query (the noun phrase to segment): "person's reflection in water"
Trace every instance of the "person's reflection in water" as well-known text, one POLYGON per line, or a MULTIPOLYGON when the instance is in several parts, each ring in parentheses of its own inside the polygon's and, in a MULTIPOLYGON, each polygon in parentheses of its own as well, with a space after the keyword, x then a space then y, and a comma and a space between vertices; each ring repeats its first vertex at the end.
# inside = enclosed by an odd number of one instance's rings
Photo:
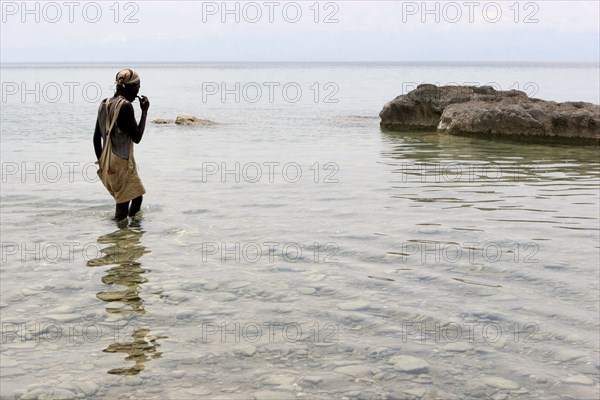
POLYGON ((149 335, 150 329, 137 329, 132 333, 133 341, 122 343, 118 342, 109 345, 104 351, 111 353, 115 353, 119 352, 129 354, 125 359, 135 361, 135 366, 127 368, 115 368, 108 371, 109 374, 126 375, 136 375, 145 368, 145 363, 155 358, 160 358, 162 353, 156 351, 159 344, 155 341, 165 337, 157 337, 149 335))
MULTIPOLYGON (((133 227, 124 227, 115 232, 98 237, 98 243, 110 245, 101 250, 104 256, 87 261, 87 266, 92 267, 112 266, 102 279, 103 283, 112 287, 114 285, 124 286, 125 290, 114 290, 97 293, 98 298, 112 305, 106 308, 106 312, 127 315, 142 315, 146 312, 144 308, 144 303, 139 294, 140 285, 148 281, 143 275, 150 271, 143 268, 139 260, 143 255, 150 252, 140 242, 145 231, 133 227)), ((156 341, 161 338, 150 335, 150 330, 145 328, 136 328, 131 334, 132 342, 119 335, 114 336, 120 340, 125 340, 110 344, 104 351, 112 353, 120 352, 129 354, 125 360, 135 360, 135 366, 128 368, 117 368, 109 370, 109 374, 130 375, 135 375, 144 369, 146 362, 152 359, 161 357, 161 353, 156 351, 159 345, 156 341)), ((128 325, 132 327, 136 323, 131 321, 128 325)))

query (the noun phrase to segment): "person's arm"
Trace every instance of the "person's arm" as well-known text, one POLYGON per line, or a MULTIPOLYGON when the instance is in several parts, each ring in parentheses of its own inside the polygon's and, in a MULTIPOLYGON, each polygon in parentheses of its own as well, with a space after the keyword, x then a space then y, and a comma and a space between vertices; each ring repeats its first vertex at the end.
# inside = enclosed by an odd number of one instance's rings
POLYGON ((98 120, 97 119, 96 123, 93 139, 95 154, 96 152, 96 158, 99 159, 102 153, 102 137, 100 129, 98 120))
POLYGON ((136 123, 133 106, 130 102, 125 102, 122 106, 117 121, 118 128, 130 136, 134 143, 138 144, 141 140, 144 134, 147 116, 147 112, 149 105, 149 101, 144 97, 144 101, 141 103, 142 113, 139 124, 136 123))

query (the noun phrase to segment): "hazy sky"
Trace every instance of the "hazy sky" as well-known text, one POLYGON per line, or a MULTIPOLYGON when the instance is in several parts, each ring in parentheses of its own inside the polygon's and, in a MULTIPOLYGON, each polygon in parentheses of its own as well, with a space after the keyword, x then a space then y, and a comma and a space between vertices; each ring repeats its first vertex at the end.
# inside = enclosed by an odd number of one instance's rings
POLYGON ((67 1, 1 1, 2 19, 0 36, 1 62, 144 61, 484 61, 598 61, 600 57, 600 6, 598 1, 346 1, 121 1, 67 1))

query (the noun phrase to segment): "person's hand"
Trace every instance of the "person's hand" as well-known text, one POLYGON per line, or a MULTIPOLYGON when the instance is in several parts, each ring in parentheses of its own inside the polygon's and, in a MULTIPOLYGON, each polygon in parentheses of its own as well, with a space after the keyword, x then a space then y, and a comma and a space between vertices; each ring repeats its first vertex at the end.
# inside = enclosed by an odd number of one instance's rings
POLYGON ((147 97, 145 96, 141 96, 139 97, 140 103, 140 105, 142 112, 147 112, 148 108, 149 110, 150 103, 147 97))

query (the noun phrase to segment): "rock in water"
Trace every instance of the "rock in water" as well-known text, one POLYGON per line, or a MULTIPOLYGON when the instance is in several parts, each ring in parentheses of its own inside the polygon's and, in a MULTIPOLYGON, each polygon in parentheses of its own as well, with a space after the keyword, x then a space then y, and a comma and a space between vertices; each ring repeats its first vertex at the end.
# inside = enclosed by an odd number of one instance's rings
POLYGON ((253 356, 256 352, 257 350, 255 346, 249 344, 247 345, 242 345, 235 349, 234 348, 234 353, 248 357, 249 357, 253 356))
POLYGON ((460 86, 448 86, 440 87, 430 84, 423 84, 407 94, 399 96, 385 105, 380 113, 381 125, 387 128, 398 130, 435 130, 439 124, 441 116, 445 108, 451 104, 468 102, 476 98, 485 96, 491 99, 496 97, 496 92, 493 88, 486 86, 479 88, 460 86))
POLYGON ((487 376, 482 378, 483 382, 488 386, 499 389, 504 390, 516 390, 521 386, 517 383, 504 378, 493 376, 487 376))
POLYGON ((530 98, 524 92, 515 90, 505 91, 497 91, 491 86, 439 86, 424 84, 405 95, 399 96, 386 104, 380 114, 382 127, 394 130, 437 130, 441 132, 458 135, 515 137, 554 139, 568 143, 587 143, 600 144, 600 106, 591 103, 579 102, 569 102, 559 103, 530 98))
POLYGON ((170 124, 175 122, 176 121, 165 119, 156 119, 152 121, 152 123, 157 124, 170 124))
POLYGON ((99 389, 98 385, 92 382, 88 381, 84 381, 80 382, 77 382, 76 385, 86 396, 91 396, 95 394, 99 389))
POLYGON ((371 376, 371 368, 363 365, 347 365, 349 366, 344 366, 336 368, 335 371, 344 374, 356 377, 371 376))
POLYGON ((65 389, 54 389, 46 393, 43 393, 38 396, 38 400, 71 400, 76 398, 75 393, 65 389))
POLYGON ((393 364, 395 369, 403 372, 416 374, 421 373, 427 373, 429 369, 429 363, 422 359, 416 357, 405 355, 399 355, 391 358, 388 363, 393 364))
POLYGON ((265 379, 262 383, 264 385, 272 385, 276 386, 285 385, 290 385, 294 382, 295 378, 293 376, 281 375, 274 375, 265 379))
POLYGON ((254 400, 292 400, 296 399, 296 396, 290 393, 278 391, 260 391, 253 393, 254 400))
POLYGON ((473 346, 467 343, 463 342, 457 342, 455 343, 449 343, 443 346, 442 348, 447 351, 454 352, 465 352, 473 349, 473 346))
POLYGON ((213 121, 198 118, 193 116, 185 115, 180 115, 176 117, 175 123, 179 125, 212 125, 217 124, 213 121))
POLYGON ((340 310, 347 311, 356 311, 365 310, 369 308, 370 306, 368 302, 360 301, 361 300, 357 301, 350 301, 338 304, 338 306, 337 306, 340 310))
POLYGON ((592 385, 594 384, 594 380, 584 375, 575 375, 563 380, 563 382, 572 384, 585 385, 592 385))
POLYGON ((495 103, 476 101, 471 103, 453 104, 447 107, 442 114, 438 130, 447 133, 459 135, 483 134, 487 136, 537 137, 560 138, 574 139, 578 143, 582 141, 600 143, 600 107, 589 103, 577 103, 571 102, 559 103, 527 98, 516 101, 505 99, 495 103))

